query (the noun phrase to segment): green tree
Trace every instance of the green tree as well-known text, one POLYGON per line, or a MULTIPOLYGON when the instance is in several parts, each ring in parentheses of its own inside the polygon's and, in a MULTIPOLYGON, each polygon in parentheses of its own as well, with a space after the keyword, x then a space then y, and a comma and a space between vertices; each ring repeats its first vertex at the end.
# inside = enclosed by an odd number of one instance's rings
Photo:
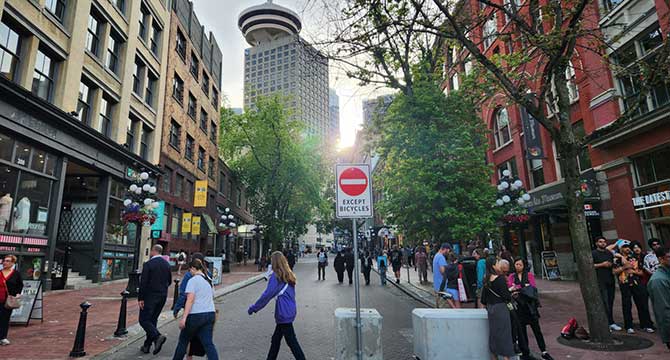
POLYGON ((303 137, 301 123, 291 118, 280 97, 258 99, 255 109, 248 109, 244 114, 236 115, 229 109, 222 109, 221 114, 222 125, 221 150, 234 172, 241 178, 250 194, 250 209, 259 222, 265 226, 264 239, 270 241, 273 249, 279 249, 287 241, 291 241, 306 232, 306 225, 312 221, 320 200, 322 162, 316 143, 303 137))
POLYGON ((495 198, 495 190, 490 183, 492 169, 485 161, 486 144, 485 135, 472 103, 466 98, 457 94, 445 98, 436 82, 425 79, 414 79, 413 95, 398 94, 384 116, 377 117, 370 132, 373 147, 383 160, 381 170, 373 181, 382 188, 383 198, 376 206, 389 223, 398 225, 411 240, 426 240, 432 238, 439 241, 451 241, 458 242, 474 238, 477 234, 494 230, 498 210, 493 208, 491 199, 495 198))

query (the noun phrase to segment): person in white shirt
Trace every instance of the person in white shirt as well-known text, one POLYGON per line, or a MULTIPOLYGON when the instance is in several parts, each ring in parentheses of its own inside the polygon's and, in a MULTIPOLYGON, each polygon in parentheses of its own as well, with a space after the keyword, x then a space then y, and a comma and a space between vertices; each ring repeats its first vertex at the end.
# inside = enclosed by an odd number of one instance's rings
POLYGON ((650 238, 648 241, 649 248, 648 252, 644 258, 643 265, 644 270, 647 274, 647 278, 651 276, 656 271, 659 266, 659 261, 655 253, 655 251, 661 247, 661 243, 659 239, 655 238, 650 238))

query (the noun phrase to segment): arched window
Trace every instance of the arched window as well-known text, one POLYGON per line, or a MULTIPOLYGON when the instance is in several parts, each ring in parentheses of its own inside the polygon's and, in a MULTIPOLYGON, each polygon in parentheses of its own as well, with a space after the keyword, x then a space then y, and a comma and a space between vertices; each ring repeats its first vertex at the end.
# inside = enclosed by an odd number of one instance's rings
POLYGON ((566 69, 565 74, 567 82, 569 97, 571 103, 575 101, 579 98, 579 92, 576 83, 576 78, 575 69, 570 61, 566 69))
POLYGON ((508 113, 506 109, 501 107, 497 109, 494 118, 494 132, 495 148, 497 149, 511 141, 511 132, 509 120, 508 113))

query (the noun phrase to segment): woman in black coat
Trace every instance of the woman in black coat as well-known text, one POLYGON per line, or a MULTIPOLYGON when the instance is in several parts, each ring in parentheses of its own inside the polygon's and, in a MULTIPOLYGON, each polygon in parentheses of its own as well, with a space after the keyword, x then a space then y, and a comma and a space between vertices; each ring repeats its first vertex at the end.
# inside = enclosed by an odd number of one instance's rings
POLYGON ((339 283, 342 284, 344 279, 345 264, 345 260, 344 257, 341 252, 338 252, 335 259, 334 258, 334 263, 333 265, 335 270, 337 274, 338 280, 339 283))
POLYGON ((373 261, 369 251, 365 251, 365 255, 361 257, 361 270, 364 276, 365 280, 365 284, 366 286, 370 284, 370 274, 372 269, 373 261))
POLYGON ((23 282, 19 271, 15 270, 14 269, 17 259, 15 255, 6 255, 2 263, 2 269, 0 272, 0 345, 9 345, 10 343, 7 337, 12 309, 6 309, 5 305, 8 296, 16 296, 21 294, 23 287, 23 282))

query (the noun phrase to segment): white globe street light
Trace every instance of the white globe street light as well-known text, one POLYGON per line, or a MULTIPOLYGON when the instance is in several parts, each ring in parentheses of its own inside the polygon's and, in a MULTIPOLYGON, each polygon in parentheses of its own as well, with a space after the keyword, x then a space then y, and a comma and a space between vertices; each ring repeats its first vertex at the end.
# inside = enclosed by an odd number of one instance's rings
POLYGON ((498 191, 503 191, 504 189, 500 183, 497 187, 498 191))
POLYGON ((517 188, 521 188, 523 186, 523 182, 521 180, 517 180, 513 183, 517 188))
POLYGON ((496 203, 498 206, 503 206, 504 204, 503 200, 499 199, 498 200, 497 198, 496 203))
POLYGON ((519 198, 518 200, 517 198, 517 202, 519 205, 523 205, 525 204, 525 200, 524 202, 523 198, 519 198))
POLYGON ((123 205, 127 207, 132 204, 132 200, 128 199, 125 199, 127 200, 124 200, 123 205))
POLYGON ((503 171, 503 176, 507 176, 506 177, 511 175, 511 174, 510 170, 507 169, 503 171))
POLYGON ((506 189, 509 188, 510 184, 508 182, 504 181, 500 183, 502 184, 500 185, 504 188, 502 189, 506 189))
POLYGON ((143 180, 147 180, 149 178, 149 174, 146 172, 142 172, 140 175, 140 179, 143 180))
POLYGON ((134 184, 131 184, 129 188, 130 192, 136 192, 138 188, 138 186, 134 184))
POLYGON ((522 195, 522 199, 525 201, 530 201, 531 197, 529 194, 526 193, 522 195))
POLYGON ((149 192, 151 188, 151 185, 149 184, 145 184, 142 186, 142 190, 146 192, 149 192))
POLYGON ((504 203, 508 203, 512 200, 511 199, 508 195, 504 195, 502 198, 502 199, 504 203))
POLYGON ((155 186, 151 186, 149 191, 151 194, 155 194, 157 192, 157 188, 155 186))
POLYGON ((144 199, 144 202, 143 202, 145 206, 150 206, 152 204, 153 200, 149 198, 144 199))

